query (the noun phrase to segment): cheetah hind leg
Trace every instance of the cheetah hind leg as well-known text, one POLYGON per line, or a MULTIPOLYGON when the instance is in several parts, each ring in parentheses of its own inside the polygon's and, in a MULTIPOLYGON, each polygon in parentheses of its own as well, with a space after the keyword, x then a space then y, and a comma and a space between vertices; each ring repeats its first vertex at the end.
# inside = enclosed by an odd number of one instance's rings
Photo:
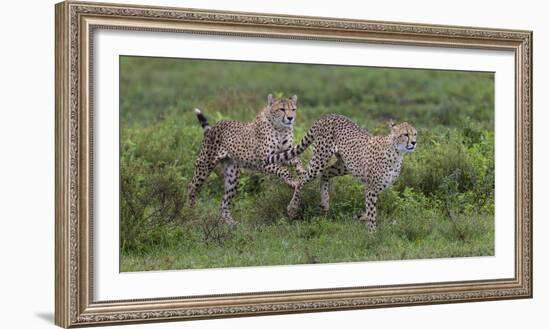
POLYGON ((330 198, 329 194, 330 188, 330 179, 337 176, 342 176, 348 173, 347 169, 345 165, 339 156, 336 163, 322 171, 322 174, 320 180, 320 184, 321 204, 320 202, 321 209, 325 212, 329 210, 329 202, 330 198))
POLYGON ((230 212, 230 204, 232 199, 235 195, 239 186, 240 170, 234 161, 227 159, 222 162, 223 167, 224 181, 224 195, 222 199, 221 212, 221 219, 227 224, 233 227, 238 223, 233 218, 230 212))
POLYGON ((293 196, 287 208, 287 213, 290 218, 295 218, 298 213, 299 208, 301 199, 301 192, 305 184, 314 179, 320 174, 322 169, 325 168, 330 159, 331 155, 329 152, 326 151, 322 152, 314 152, 314 153, 308 165, 308 169, 306 173, 300 177, 300 180, 295 188, 293 196))
POLYGON ((200 156, 197 160, 195 172, 190 184, 188 185, 188 189, 187 202, 189 207, 193 208, 196 203, 196 199, 197 195, 206 179, 210 174, 215 167, 217 162, 200 156))

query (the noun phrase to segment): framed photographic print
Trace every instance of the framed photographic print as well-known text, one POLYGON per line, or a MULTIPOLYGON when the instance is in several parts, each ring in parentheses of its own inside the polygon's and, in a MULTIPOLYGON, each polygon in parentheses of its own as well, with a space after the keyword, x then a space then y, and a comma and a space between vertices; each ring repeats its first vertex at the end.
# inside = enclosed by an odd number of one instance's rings
POLYGON ((369 21, 65 1, 56 5, 56 324, 63 327, 182 320, 524 298, 532 297, 532 32, 526 31, 369 21))

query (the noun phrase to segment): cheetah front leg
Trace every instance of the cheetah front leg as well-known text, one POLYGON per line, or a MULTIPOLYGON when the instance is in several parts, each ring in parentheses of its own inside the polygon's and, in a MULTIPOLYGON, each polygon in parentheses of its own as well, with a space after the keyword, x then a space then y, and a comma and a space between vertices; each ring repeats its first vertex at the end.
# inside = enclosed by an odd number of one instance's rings
POLYGON ((261 170, 265 173, 276 176, 283 180, 289 187, 294 188, 296 188, 295 187, 297 183, 295 179, 293 179, 288 169, 281 164, 270 164, 263 166, 261 170))
POLYGON ((297 157, 296 157, 292 159, 286 164, 289 165, 294 166, 295 169, 298 176, 300 176, 304 175, 306 171, 302 164, 301 160, 297 157))
POLYGON ((233 218, 230 212, 230 202, 237 192, 239 184, 240 172, 239 168, 234 161, 229 159, 222 160, 223 169, 224 181, 224 195, 222 199, 221 210, 221 219, 228 224, 232 226, 238 224, 233 218))
POLYGON ((369 232, 371 233, 376 231, 376 217, 377 211, 376 206, 378 194, 377 192, 367 189, 365 193, 365 207, 366 211, 355 216, 356 219, 362 220, 367 222, 369 232))

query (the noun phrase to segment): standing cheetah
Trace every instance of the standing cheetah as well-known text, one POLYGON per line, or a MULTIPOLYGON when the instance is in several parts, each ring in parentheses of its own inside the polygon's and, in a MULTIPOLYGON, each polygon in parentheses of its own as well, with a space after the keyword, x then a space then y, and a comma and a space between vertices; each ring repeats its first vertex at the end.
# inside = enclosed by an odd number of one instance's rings
POLYGON ((306 172, 302 175, 295 189, 293 197, 287 208, 290 217, 295 217, 299 207, 301 190, 305 184, 320 174, 321 206, 325 212, 329 207, 329 181, 332 177, 350 174, 366 185, 365 197, 366 211, 354 216, 358 219, 367 221, 370 232, 376 230, 376 204, 379 193, 392 184, 399 175, 404 154, 413 151, 416 147, 417 130, 406 122, 397 124, 390 124, 391 133, 386 136, 373 136, 364 129, 358 126, 346 117, 334 114, 327 114, 317 120, 299 144, 288 150, 268 157, 265 163, 270 164, 288 161, 300 154, 313 142, 314 151, 306 172), (336 162, 327 168, 329 162, 334 154, 336 162))
MULTIPOLYGON (((267 99, 267 105, 257 116, 253 122, 222 121, 211 127, 206 118, 199 109, 194 109, 204 132, 204 139, 196 163, 195 173, 188 187, 188 203, 192 208, 195 204, 197 194, 205 180, 218 163, 222 164, 224 179, 224 194, 221 206, 221 219, 231 225, 237 224, 229 210, 230 202, 236 193, 239 184, 240 168, 246 168, 256 170, 279 177, 293 189, 297 182, 292 178, 288 169, 281 164, 264 164, 264 160, 270 155, 290 149, 293 141, 293 125, 296 121, 297 99, 296 94, 288 99, 280 98, 275 98, 270 94, 267 99)), ((298 173, 304 172, 300 162, 297 158, 289 161, 284 161, 286 165, 295 165, 298 173)))

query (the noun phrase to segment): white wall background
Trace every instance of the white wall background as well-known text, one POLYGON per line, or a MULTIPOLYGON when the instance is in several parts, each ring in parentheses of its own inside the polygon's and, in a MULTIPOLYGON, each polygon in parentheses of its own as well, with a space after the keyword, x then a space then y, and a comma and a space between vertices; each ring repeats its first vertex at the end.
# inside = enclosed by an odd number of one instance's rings
MULTIPOLYGON (((0 328, 53 328, 54 286, 54 0, 7 2, 2 5, 0 65, 0 218, 0 328)), ((231 327, 250 328, 310 327, 323 328, 337 327, 348 328, 380 327, 393 328, 402 325, 414 328, 516 327, 547 328, 550 322, 546 315, 550 302, 550 267, 548 263, 550 244, 548 236, 550 225, 546 218, 550 209, 545 197, 549 163, 544 144, 535 141, 534 174, 535 179, 534 202, 534 258, 535 298, 530 300, 505 301, 292 315, 126 326, 125 328, 223 328, 231 327)), ((543 126, 549 122, 550 96, 550 25, 547 8, 544 1, 525 0, 520 2, 466 0, 449 2, 392 0, 371 2, 344 0, 325 2, 310 0, 225 1, 219 0, 200 0, 178 1, 173 0, 131 1, 118 0, 124 2, 215 9, 397 21, 522 29, 534 30, 534 94, 535 140, 547 140, 543 126)))

